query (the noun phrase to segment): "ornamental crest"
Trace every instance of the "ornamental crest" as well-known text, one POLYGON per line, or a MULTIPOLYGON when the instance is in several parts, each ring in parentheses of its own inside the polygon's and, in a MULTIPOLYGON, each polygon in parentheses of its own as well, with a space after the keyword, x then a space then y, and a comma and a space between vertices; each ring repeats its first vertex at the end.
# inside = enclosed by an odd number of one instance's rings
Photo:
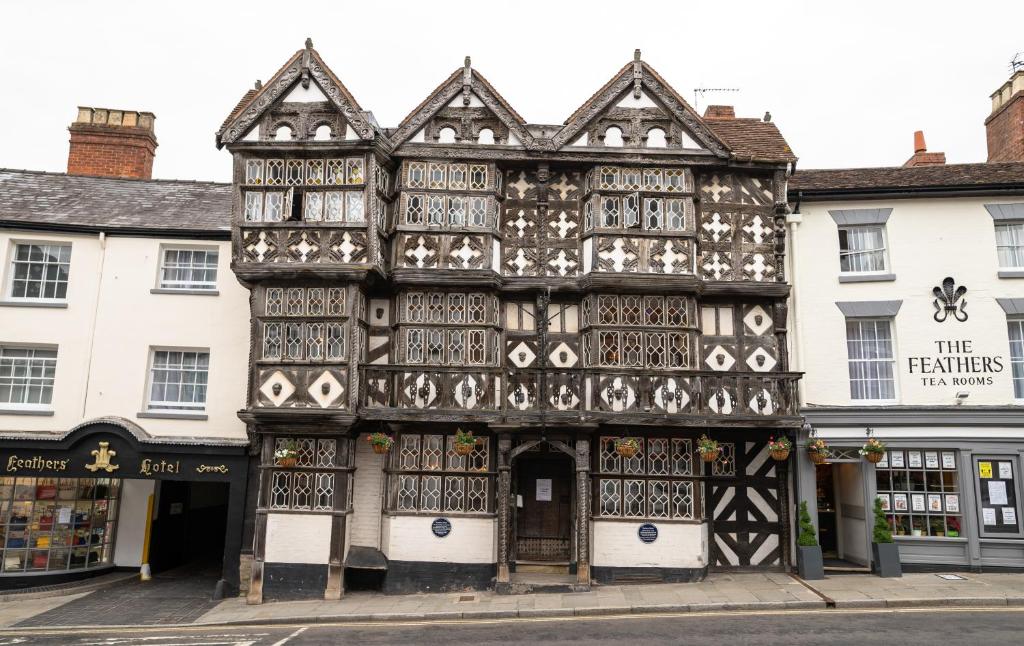
POLYGON ((85 465, 86 469, 92 472, 102 470, 110 473, 120 468, 111 462, 112 458, 116 456, 117 452, 109 449, 109 442, 101 441, 98 449, 91 451, 91 454, 95 459, 94 463, 85 465))
POLYGON ((935 313, 933 316, 934 320, 941 323, 951 316, 962 323, 968 319, 968 315, 965 311, 966 301, 963 297, 967 290, 965 286, 958 287, 954 290, 955 280, 947 276, 943 281, 941 287, 937 286, 933 288, 935 313))

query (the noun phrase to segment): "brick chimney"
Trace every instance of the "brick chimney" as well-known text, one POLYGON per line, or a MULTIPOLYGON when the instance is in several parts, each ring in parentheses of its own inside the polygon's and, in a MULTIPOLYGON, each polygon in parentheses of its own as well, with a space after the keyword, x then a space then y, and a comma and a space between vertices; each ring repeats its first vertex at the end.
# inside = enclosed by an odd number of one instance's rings
POLYGON ((916 131, 914 134, 914 155, 903 164, 904 167, 909 167, 935 165, 944 165, 946 161, 944 152, 928 152, 926 145, 923 131, 916 131))
POLYGON ((1006 83, 991 95, 992 103, 992 112, 985 121, 988 155, 987 162, 1024 161, 1024 69, 1017 69, 1006 83))
POLYGON ((733 106, 723 105, 708 105, 704 114, 704 118, 717 119, 735 119, 735 111, 733 106))
POLYGON ((68 174, 139 179, 150 179, 157 141, 154 132, 154 113, 86 107, 79 107, 76 121, 69 127, 70 137, 70 146, 67 169, 68 174))

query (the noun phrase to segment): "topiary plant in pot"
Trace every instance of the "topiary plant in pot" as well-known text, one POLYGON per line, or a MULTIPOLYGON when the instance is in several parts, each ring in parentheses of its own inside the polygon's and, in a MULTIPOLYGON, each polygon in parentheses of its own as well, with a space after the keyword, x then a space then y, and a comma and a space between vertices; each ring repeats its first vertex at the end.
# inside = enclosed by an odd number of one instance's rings
POLYGON ((888 520, 880 499, 876 497, 873 505, 874 521, 872 547, 872 571, 881 577, 902 577, 902 572, 899 554, 899 546, 894 542, 888 520))
POLYGON ((797 566, 800 577, 806 580, 817 580, 824 579, 823 561, 822 552, 817 540, 817 534, 811 520, 806 501, 801 501, 799 509, 799 531, 797 539, 797 566))

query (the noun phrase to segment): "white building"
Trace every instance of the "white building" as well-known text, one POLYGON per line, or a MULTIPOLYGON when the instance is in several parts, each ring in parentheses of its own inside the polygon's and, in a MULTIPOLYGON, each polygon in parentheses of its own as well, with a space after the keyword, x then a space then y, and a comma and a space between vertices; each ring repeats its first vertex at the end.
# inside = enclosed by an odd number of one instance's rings
MULTIPOLYGON (((148 164, 129 161, 123 179, 0 169, 0 547, 3 551, 0 587, 34 586, 122 567, 137 568, 146 560, 156 569, 178 565, 193 555, 210 556, 216 578, 236 586, 246 474, 246 429, 235 413, 245 399, 245 373, 248 354, 247 293, 231 275, 229 234, 230 186, 210 183, 148 180, 148 164)), ((124 151, 144 127, 122 125, 140 114, 86 109, 72 129, 73 172, 105 171, 86 163, 103 151, 124 151), (85 129, 93 148, 80 144, 85 129)))
POLYGON ((798 464, 797 500, 807 500, 825 554, 840 566, 869 565, 873 499, 879 496, 888 512, 905 569, 957 565, 974 569, 1024 565, 1024 523, 1020 520, 1024 461, 1024 263, 1024 162, 946 165, 941 154, 926 153, 921 136, 914 157, 905 167, 798 171, 789 186, 794 212, 790 217, 794 369, 805 372, 801 385, 805 424, 801 444, 810 432, 829 443, 833 456, 828 464, 814 466, 801 445, 798 464), (869 435, 888 445, 887 457, 875 466, 857 454, 869 435))

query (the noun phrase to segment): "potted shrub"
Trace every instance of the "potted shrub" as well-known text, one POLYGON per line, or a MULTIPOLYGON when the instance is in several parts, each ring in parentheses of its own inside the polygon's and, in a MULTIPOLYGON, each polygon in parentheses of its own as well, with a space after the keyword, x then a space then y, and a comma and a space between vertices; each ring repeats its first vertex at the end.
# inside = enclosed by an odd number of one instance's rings
POLYGON ((704 462, 713 462, 718 459, 721 450, 718 442, 709 438, 707 435, 702 435, 698 440, 697 444, 701 457, 704 462))
POLYGON ((868 461, 876 464, 882 460, 885 455, 886 449, 886 445, 875 438, 869 438, 858 452, 868 461))
POLYGON ((799 531, 797 539, 797 567, 800 577, 806 580, 817 580, 824 579, 823 560, 821 548, 818 543, 815 529, 811 521, 806 501, 801 501, 799 509, 799 531))
POLYGON ((297 461, 297 449, 294 440, 288 440, 281 446, 275 450, 274 455, 276 465, 282 467, 288 468, 296 466, 297 461))
POLYGON ((787 460, 792 448, 792 443, 786 436, 782 436, 778 439, 771 437, 768 443, 768 447, 772 458, 777 461, 783 461, 787 460))
POLYGON ((640 449, 640 442, 638 438, 630 437, 619 437, 621 438, 616 438, 614 443, 616 451, 623 457, 628 459, 634 456, 640 449))
POLYGON ((824 464, 831 455, 827 444, 822 438, 810 438, 806 446, 808 455, 811 461, 816 464, 824 464))
POLYGON ((471 431, 464 431, 457 429, 455 434, 454 443, 454 449, 456 454, 462 456, 468 455, 473 451, 477 444, 477 440, 471 431))
POLYGON ((880 577, 901 577, 902 573, 898 545, 893 540, 890 527, 880 499, 876 497, 874 503, 874 521, 872 545, 872 571, 880 577))
POLYGON ((366 437, 368 441, 371 445, 374 452, 378 454, 384 454, 388 452, 392 446, 394 442, 393 438, 382 432, 373 432, 366 437))

